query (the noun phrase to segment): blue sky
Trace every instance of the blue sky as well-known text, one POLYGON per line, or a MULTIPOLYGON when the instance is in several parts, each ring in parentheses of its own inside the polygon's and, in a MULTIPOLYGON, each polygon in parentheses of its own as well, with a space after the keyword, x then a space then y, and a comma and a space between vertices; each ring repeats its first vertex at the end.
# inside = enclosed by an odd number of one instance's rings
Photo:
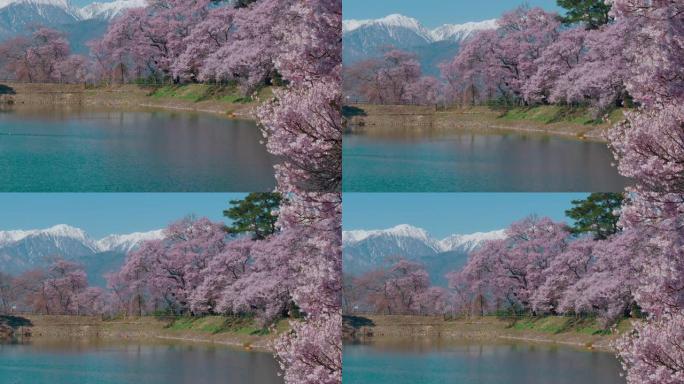
POLYGON ((550 217, 558 221, 568 221, 563 212, 571 207, 571 200, 587 198, 588 194, 542 193, 521 194, 517 193, 482 193, 470 194, 464 193, 442 194, 377 194, 345 193, 343 203, 343 226, 345 230, 362 229, 385 229, 401 224, 408 224, 425 229, 434 236, 441 238, 456 233, 469 233, 501 229, 516 221, 532 214, 550 217))
POLYGON ((222 213, 230 200, 243 198, 246 194, 196 194, 192 193, 168 194, 129 194, 125 193, 105 194, 39 194, 22 193, 18 194, 0 194, 0 230, 29 229, 42 229, 58 224, 66 224, 83 229, 93 237, 98 238, 115 233, 127 233, 159 229, 176 220, 192 214, 218 221, 224 220, 222 213))
POLYGON ((477 1, 465 0, 343 0, 343 19, 376 19, 394 13, 398 13, 418 19, 427 27, 433 28, 443 24, 452 24, 497 18, 503 13, 525 3, 531 6, 539 6, 547 10, 561 12, 562 8, 558 7, 555 0, 483 0, 477 1))

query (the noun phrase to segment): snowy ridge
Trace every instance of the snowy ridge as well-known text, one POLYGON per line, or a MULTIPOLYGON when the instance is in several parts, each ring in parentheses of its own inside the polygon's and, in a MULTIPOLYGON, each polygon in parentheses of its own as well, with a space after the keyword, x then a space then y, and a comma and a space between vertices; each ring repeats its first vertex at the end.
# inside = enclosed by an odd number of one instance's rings
POLYGON ((392 228, 381 230, 363 230, 343 231, 343 272, 351 276, 359 275, 378 268, 385 268, 399 258, 403 258, 421 263, 425 268, 434 284, 440 286, 447 286, 446 273, 461 269, 466 264, 470 254, 481 246, 485 241, 505 238, 506 234, 504 230, 467 234, 455 234, 442 239, 436 239, 423 229, 407 225, 400 225, 392 228))
POLYGON ((425 39, 426 43, 450 40, 461 41, 468 38, 478 31, 498 28, 496 19, 475 22, 471 22, 460 24, 446 24, 432 30, 427 29, 416 19, 398 14, 393 14, 379 19, 359 20, 352 19, 343 21, 343 33, 347 33, 368 27, 374 27, 384 29, 392 36, 396 34, 395 30, 399 28, 409 29, 425 39))
POLYGON ((430 31, 424 27, 415 19, 398 14, 392 14, 383 18, 374 20, 343 20, 343 33, 354 31, 363 27, 372 26, 384 28, 393 38, 396 28, 403 28, 411 30, 428 41, 432 40, 433 37, 430 31))
POLYGON ((460 234, 452 235, 439 241, 441 249, 445 252, 459 248, 471 251, 478 247, 481 243, 485 241, 502 239, 506 237, 505 230, 495 230, 497 231, 485 232, 480 232, 471 234, 461 235, 460 234))
POLYGON ((470 234, 454 234, 440 240, 431 237, 428 232, 423 229, 404 224, 389 229, 381 230, 361 230, 343 231, 343 246, 351 246, 363 241, 386 237, 395 239, 406 238, 414 239, 424 243, 437 252, 448 252, 457 249, 461 249, 465 248, 471 250, 475 248, 484 241, 505 238, 505 230, 499 230, 488 232, 481 232, 470 234))
POLYGON ((388 229, 382 230, 363 230, 343 231, 343 243, 354 243, 362 241, 372 237, 386 236, 401 237, 408 237, 418 239, 425 241, 431 241, 430 235, 423 229, 404 224, 388 229))
POLYGON ((0 0, 0 8, 4 8, 11 5, 16 4, 42 5, 48 5, 58 7, 64 9, 71 9, 72 7, 69 0, 0 0))
POLYGON ((462 24, 445 24, 431 31, 431 34, 434 41, 439 41, 452 40, 461 41, 469 38, 477 32, 484 30, 492 30, 498 28, 497 19, 492 19, 479 22, 470 22, 462 24))
POLYGON ((82 19, 86 20, 99 18, 101 19, 110 20, 127 10, 133 8, 139 8, 147 6, 147 0, 116 0, 111 2, 95 2, 84 7, 79 10, 79 13, 82 19))
POLYGON ((148 232, 127 234, 123 235, 111 235, 99 240, 93 240, 84 230, 67 225, 61 224, 46 229, 32 230, 24 230, 0 231, 0 248, 11 246, 16 243, 33 238, 41 238, 48 239, 58 245, 62 243, 66 240, 71 240, 79 243, 95 252, 105 252, 115 250, 129 252, 143 241, 156 239, 160 239, 164 237, 163 230, 157 230, 148 232))
POLYGON ((147 0, 116 0, 109 2, 95 2, 80 8, 73 6, 69 0, 0 0, 0 11, 10 6, 25 6, 34 9, 36 13, 45 18, 50 19, 51 13, 55 13, 54 8, 61 10, 73 17, 74 21, 98 19, 103 20, 110 20, 119 15, 127 9, 143 7, 147 5, 147 0))
POLYGON ((115 250, 122 251, 127 253, 135 249, 138 245, 144 241, 162 239, 164 236, 164 230, 154 230, 156 231, 144 232, 139 232, 123 235, 110 235, 95 242, 100 252, 115 250))

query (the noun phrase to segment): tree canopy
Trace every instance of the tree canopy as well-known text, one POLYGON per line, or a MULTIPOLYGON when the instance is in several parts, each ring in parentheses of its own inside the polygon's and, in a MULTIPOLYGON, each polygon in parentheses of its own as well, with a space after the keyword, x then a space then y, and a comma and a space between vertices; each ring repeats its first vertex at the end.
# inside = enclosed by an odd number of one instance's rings
POLYGON ((275 212, 278 210, 283 199, 282 195, 278 193, 250 193, 244 200, 234 200, 230 201, 231 207, 224 211, 224 216, 233 220, 233 224, 227 227, 229 233, 251 233, 255 239, 264 239, 276 232, 276 224, 278 216, 275 212))
POLYGON ((571 201, 574 207, 566 211, 566 215, 570 218, 574 219, 575 223, 571 230, 575 234, 592 233, 597 240, 601 240, 606 239, 619 231, 618 224, 620 215, 619 211, 624 201, 624 196, 620 193, 592 193, 586 200, 577 200, 571 201))
POLYGON ((558 5, 568 10, 565 16, 561 18, 562 22, 567 25, 582 23, 588 29, 597 29, 613 20, 610 15, 611 5, 607 4, 605 0, 557 0, 558 5))

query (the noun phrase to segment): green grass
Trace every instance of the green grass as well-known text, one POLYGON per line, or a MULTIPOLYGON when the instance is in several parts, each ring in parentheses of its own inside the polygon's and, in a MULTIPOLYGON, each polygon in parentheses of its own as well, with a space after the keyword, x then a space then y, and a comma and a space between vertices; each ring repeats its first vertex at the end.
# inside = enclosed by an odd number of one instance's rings
MULTIPOLYGON (((159 99, 170 98, 196 102, 211 100, 219 101, 236 104, 249 103, 253 101, 251 97, 242 95, 238 87, 234 85, 223 86, 203 84, 187 84, 185 85, 168 85, 155 88, 150 94, 150 97, 159 99)), ((272 94, 270 87, 264 87, 257 92, 259 99, 262 100, 269 98, 272 94)))
MULTIPOLYGON (((268 335, 271 331, 267 328, 263 328, 259 327, 255 319, 250 317, 212 316, 207 316, 203 317, 182 317, 174 319, 166 329, 181 331, 191 331, 214 334, 223 333, 230 333, 242 335, 268 335)), ((287 329, 287 321, 281 321, 276 324, 276 330, 279 331, 287 329)))
MULTIPOLYGON (((582 125, 601 124, 600 119, 595 119, 587 107, 578 107, 556 106, 550 105, 548 106, 523 107, 507 109, 503 112, 499 119, 510 121, 535 121, 543 124, 564 123, 569 123, 582 125)), ((617 109, 610 112, 611 121, 619 121, 622 114, 621 110, 617 109)))
MULTIPOLYGON (((529 330, 543 333, 556 334, 567 332, 573 332, 588 335, 609 335, 613 332, 609 329, 604 329, 595 318, 551 316, 545 317, 529 317, 515 320, 512 324, 511 328, 522 331, 529 330)), ((617 330, 624 330, 629 328, 629 322, 622 320, 617 325, 617 330)))

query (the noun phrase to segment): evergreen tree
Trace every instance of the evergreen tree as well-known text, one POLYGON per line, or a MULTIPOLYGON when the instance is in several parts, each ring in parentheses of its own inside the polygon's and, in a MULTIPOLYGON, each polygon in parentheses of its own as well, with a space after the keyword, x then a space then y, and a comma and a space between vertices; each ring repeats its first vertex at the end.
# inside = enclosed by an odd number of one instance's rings
POLYGON ((609 13, 611 9, 611 5, 607 4, 605 0, 557 0, 558 5, 568 10, 566 16, 561 18, 564 24, 569 25, 580 23, 584 24, 587 29, 597 29, 601 26, 609 23, 612 19, 609 13))
POLYGON ((593 193, 585 200, 578 200, 572 201, 574 208, 566 211, 566 215, 570 218, 574 219, 575 223, 571 230, 573 234, 593 233, 595 239, 605 239, 619 231, 618 222, 620 214, 619 212, 624 200, 624 196, 620 193, 593 193))
POLYGON ((231 207, 224 211, 224 216, 229 218, 233 221, 232 225, 227 227, 228 232, 233 233, 251 233, 254 239, 262 240, 273 234, 277 231, 276 224, 278 216, 274 212, 278 210, 283 199, 281 193, 251 193, 243 200, 236 200, 230 201, 231 207))

